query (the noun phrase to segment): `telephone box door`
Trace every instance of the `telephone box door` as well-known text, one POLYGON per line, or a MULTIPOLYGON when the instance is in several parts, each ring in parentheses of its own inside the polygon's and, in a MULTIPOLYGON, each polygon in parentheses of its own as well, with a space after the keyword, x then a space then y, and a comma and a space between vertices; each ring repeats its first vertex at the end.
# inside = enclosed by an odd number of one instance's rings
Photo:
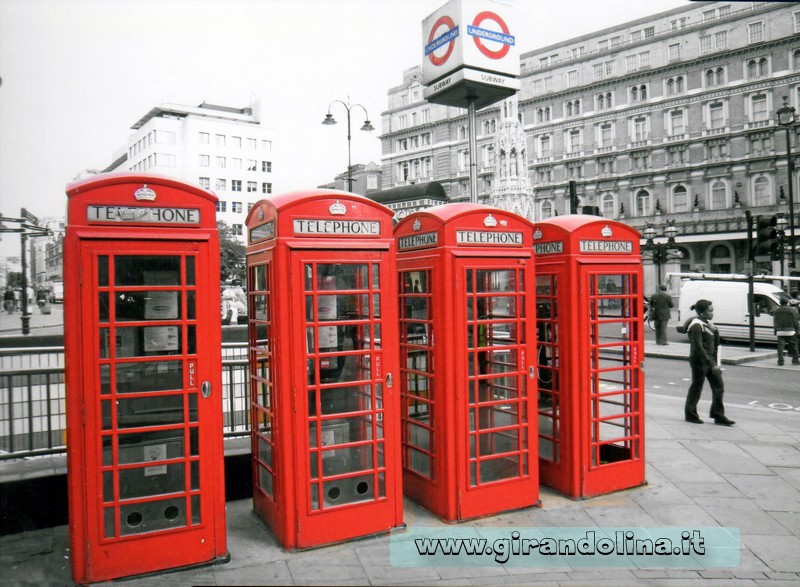
POLYGON ((387 491, 394 492, 401 472, 399 464, 399 428, 393 418, 384 418, 385 410, 397 411, 399 388, 394 379, 397 375, 397 342, 395 305, 381 297, 396 294, 396 275, 388 269, 386 251, 340 251, 330 252, 298 251, 292 252, 292 271, 303 278, 292 281, 292 298, 296 300, 293 323, 304 324, 305 340, 298 339, 298 356, 303 356, 294 376, 296 393, 296 421, 298 460, 298 546, 305 546, 338 540, 354 534, 353 527, 364 526, 366 532, 384 531, 394 526, 397 515, 394 509, 401 506, 401 498, 387 499, 387 491))
POLYGON ((588 402, 582 402, 588 411, 581 420, 589 425, 585 430, 582 450, 584 471, 582 495, 605 493, 640 484, 644 479, 643 431, 644 409, 644 384, 641 369, 642 354, 641 287, 638 266, 606 268, 595 265, 586 264, 581 266, 581 292, 589 292, 584 298, 589 305, 588 311, 582 314, 590 319, 579 324, 581 339, 588 343, 580 358, 588 372, 581 380, 589 382, 588 402))
POLYGON ((127 242, 123 253, 118 243, 86 240, 80 243, 81 274, 80 297, 81 315, 97 327, 82 329, 83 347, 89 356, 83 359, 84 411, 83 441, 86 450, 84 476, 88 534, 87 577, 91 582, 120 575, 120 564, 127 576, 162 568, 176 567, 214 558, 218 533, 224 534, 224 517, 214 511, 216 500, 210 497, 225 489, 213 463, 221 463, 220 390, 212 387, 220 359, 215 337, 203 331, 210 323, 197 317, 219 314, 208 288, 197 285, 218 277, 208 274, 209 245, 204 242, 127 242))
POLYGON ((459 505, 462 518, 473 517, 496 511, 498 502, 503 502, 505 510, 531 505, 531 494, 538 495, 538 489, 531 480, 531 468, 537 465, 535 406, 528 393, 535 393, 535 371, 528 368, 534 366, 535 337, 532 331, 534 321, 526 318, 534 315, 534 292, 528 286, 533 283, 524 260, 478 259, 456 259, 457 290, 463 302, 457 310, 457 323, 465 325, 461 335, 466 337, 460 372, 466 376, 466 384, 457 387, 466 390, 466 397, 459 402, 458 426, 465 432, 458 435, 461 484, 468 491, 462 492, 459 505))

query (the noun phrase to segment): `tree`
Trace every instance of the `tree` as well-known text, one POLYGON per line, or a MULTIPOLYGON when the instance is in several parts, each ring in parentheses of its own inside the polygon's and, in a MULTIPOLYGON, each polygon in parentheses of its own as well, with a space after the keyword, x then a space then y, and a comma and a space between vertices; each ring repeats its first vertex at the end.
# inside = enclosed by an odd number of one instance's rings
POLYGON ((220 242, 220 258, 221 262, 220 275, 221 282, 238 279, 245 283, 246 269, 246 251, 245 247, 239 240, 231 227, 221 220, 217 222, 219 232, 220 242))

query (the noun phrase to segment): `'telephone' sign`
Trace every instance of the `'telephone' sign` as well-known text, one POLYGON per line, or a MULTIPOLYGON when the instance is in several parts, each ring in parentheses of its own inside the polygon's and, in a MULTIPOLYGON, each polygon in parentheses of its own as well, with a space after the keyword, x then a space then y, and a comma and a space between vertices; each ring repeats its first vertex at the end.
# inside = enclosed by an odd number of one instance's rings
POLYGON ((472 68, 515 78, 520 75, 519 52, 512 10, 508 4, 495 0, 451 0, 423 21, 423 84, 429 85, 461 68, 472 68))

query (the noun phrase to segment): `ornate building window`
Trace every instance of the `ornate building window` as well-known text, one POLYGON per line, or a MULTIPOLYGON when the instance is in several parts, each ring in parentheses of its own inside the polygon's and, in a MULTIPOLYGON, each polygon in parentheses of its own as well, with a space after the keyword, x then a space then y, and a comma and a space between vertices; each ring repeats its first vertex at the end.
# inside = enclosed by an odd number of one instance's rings
POLYGON ((721 180, 712 181, 710 188, 710 209, 717 210, 725 209, 729 207, 728 198, 728 189, 726 183, 721 180))
POLYGON ((753 178, 753 203, 752 201, 753 206, 764 206, 772 204, 771 189, 771 184, 770 180, 767 176, 761 175, 753 178))
POLYGON ((715 86, 725 84, 725 71, 723 67, 719 66, 720 67, 710 68, 705 70, 705 83, 707 88, 715 86))
POLYGON ((687 189, 682 185, 676 185, 671 192, 672 202, 671 209, 673 213, 685 212, 689 210, 689 199, 687 189))
POLYGON ((650 193, 646 190, 641 190, 636 193, 635 201, 636 209, 636 215, 640 217, 649 216, 652 212, 652 199, 650 193))
POLYGON ((606 193, 601 195, 600 200, 600 210, 604 218, 617 218, 616 199, 613 193, 606 193))

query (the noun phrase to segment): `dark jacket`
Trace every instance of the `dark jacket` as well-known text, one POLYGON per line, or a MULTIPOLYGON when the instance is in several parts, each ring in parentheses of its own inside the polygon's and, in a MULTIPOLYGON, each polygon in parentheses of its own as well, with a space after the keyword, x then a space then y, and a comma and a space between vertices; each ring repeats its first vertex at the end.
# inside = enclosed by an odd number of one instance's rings
POLYGON ((659 291, 651 296, 650 301, 651 312, 653 312, 654 317, 659 320, 669 320, 671 316, 670 308, 673 308, 673 302, 671 297, 667 292, 659 291))
POLYGON ((775 310, 773 316, 774 324, 774 332, 783 331, 787 331, 794 330, 796 334, 800 329, 800 324, 798 318, 798 311, 787 305, 781 305, 775 310))
POLYGON ((688 329, 688 336, 691 342, 689 357, 690 365, 701 367, 712 368, 718 365, 718 350, 720 338, 719 333, 717 329, 712 322, 696 317, 692 322, 688 329))

